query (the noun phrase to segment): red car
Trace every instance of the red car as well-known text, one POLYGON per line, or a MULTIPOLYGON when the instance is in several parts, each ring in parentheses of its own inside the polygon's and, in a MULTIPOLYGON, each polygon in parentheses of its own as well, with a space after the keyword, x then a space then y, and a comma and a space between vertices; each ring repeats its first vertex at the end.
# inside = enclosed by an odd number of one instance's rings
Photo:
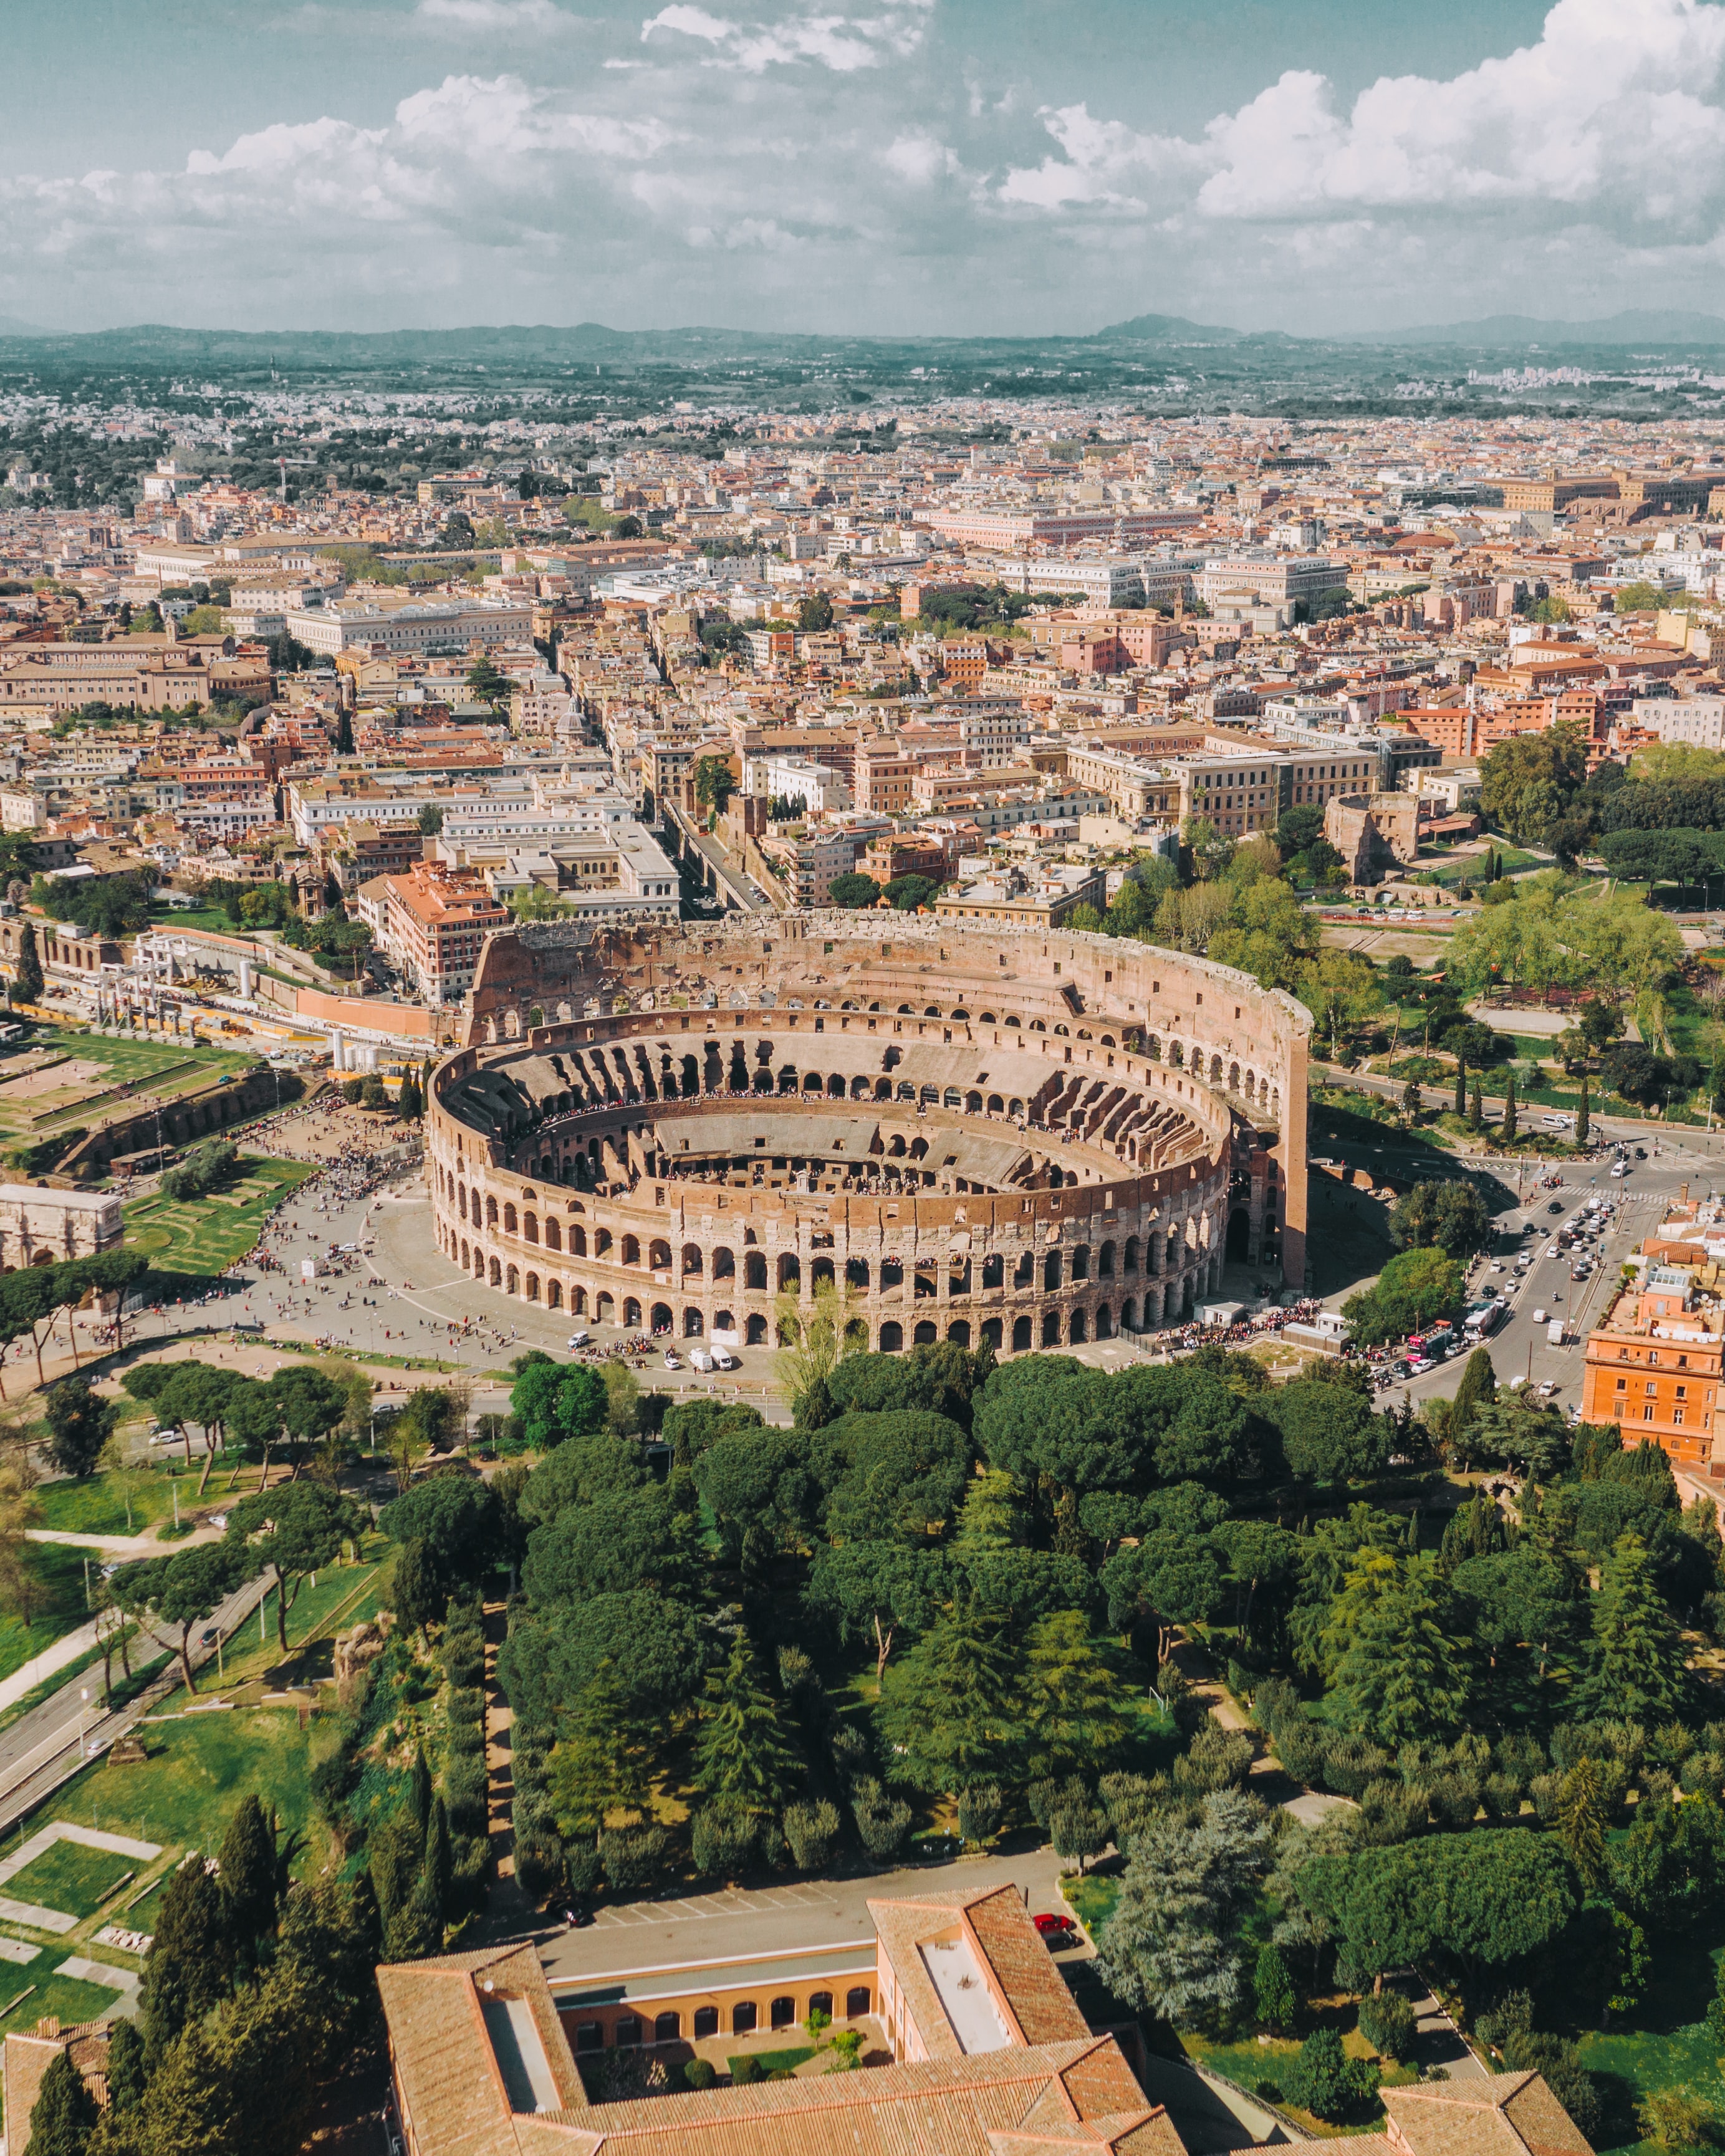
POLYGON ((1050 1913, 1041 1913, 1034 1917, 1033 1921, 1039 1933, 1052 1945, 1063 1945, 1069 1943, 1075 1929, 1072 1920, 1069 1917, 1050 1913))

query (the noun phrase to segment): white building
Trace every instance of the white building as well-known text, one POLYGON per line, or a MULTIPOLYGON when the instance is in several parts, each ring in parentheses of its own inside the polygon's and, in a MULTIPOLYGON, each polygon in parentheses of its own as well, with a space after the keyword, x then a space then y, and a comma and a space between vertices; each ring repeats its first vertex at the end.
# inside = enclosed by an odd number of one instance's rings
POLYGON ((286 631, 314 653, 331 657, 345 650, 379 649, 388 654, 459 655, 475 642, 487 647, 531 641, 532 607, 506 599, 380 604, 374 599, 342 599, 314 609, 294 609, 285 615, 286 631))
MULTIPOLYGON (((1637 698, 1631 706, 1635 724, 1666 742, 1684 743, 1713 751, 1725 750, 1725 696, 1694 695, 1670 698, 1637 698)), ((3 808, 4 796, 0 794, 0 808, 3 808)))

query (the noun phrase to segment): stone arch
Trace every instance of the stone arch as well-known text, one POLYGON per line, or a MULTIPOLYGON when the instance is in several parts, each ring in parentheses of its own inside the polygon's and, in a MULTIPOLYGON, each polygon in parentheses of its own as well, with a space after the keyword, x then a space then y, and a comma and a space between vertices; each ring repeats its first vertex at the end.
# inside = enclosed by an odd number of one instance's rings
POLYGON ((501 1286, 502 1279, 501 1260, 494 1255, 490 1260, 490 1270, 489 1273, 490 1283, 494 1287, 501 1286))
POLYGON ((880 1326, 879 1337, 879 1352, 890 1353, 901 1352, 903 1345, 903 1327, 897 1321, 888 1321, 880 1326))
POLYGON ((704 1273, 704 1255, 698 1242, 688 1242, 682 1246, 680 1256, 680 1270, 683 1277, 699 1276, 704 1273))
POLYGON ((752 1346, 766 1344, 768 1335, 767 1319, 761 1313, 752 1313, 747 1317, 745 1329, 745 1344, 752 1346))
POLYGON ((1012 1353, 1029 1352, 1033 1343, 1033 1328, 1031 1318, 1026 1314, 1014 1318, 1012 1336, 1012 1353))

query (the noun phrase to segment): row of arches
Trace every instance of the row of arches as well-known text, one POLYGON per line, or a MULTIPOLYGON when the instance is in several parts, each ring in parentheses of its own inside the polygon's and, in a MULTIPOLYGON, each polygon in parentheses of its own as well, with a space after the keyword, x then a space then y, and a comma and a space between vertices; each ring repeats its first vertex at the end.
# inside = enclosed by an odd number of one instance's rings
MULTIPOLYGON (((591 2052, 610 2046, 627 2048, 707 2040, 725 2033, 746 2035, 763 2026, 774 2030, 792 2028, 818 2012, 831 2022, 834 2011, 834 1994, 819 1988, 802 1999, 786 1994, 771 1998, 763 2025, 758 2000, 736 1999, 725 2010, 716 2003, 694 2007, 685 2033, 684 2013, 675 2008, 661 2010, 649 2018, 627 2007, 615 2013, 608 2021, 566 2016, 573 2022, 573 2048, 578 2052, 591 2052)), ((869 1984, 852 1985, 845 1993, 843 2019, 855 2021, 872 2011, 873 1993, 869 1984)))
MULTIPOLYGON (((1040 1269, 1042 1292, 1136 1276, 1173 1274, 1192 1257, 1214 1247, 1214 1223, 1208 1213, 1195 1213, 1162 1230, 1091 1245, 1053 1246, 1044 1251, 1040 1269)), ((908 1259, 886 1255, 875 1262, 857 1255, 843 1260, 843 1285, 860 1293, 902 1288, 909 1269, 917 1293, 932 1295, 942 1261, 937 1253, 908 1259)), ((736 1281, 739 1276, 737 1251, 723 1245, 706 1251, 699 1242, 685 1242, 677 1251, 660 1238, 645 1245, 645 1270, 689 1280, 736 1281)), ((798 1251, 744 1250, 741 1276, 745 1292, 799 1291, 803 1284, 803 1260, 798 1251)), ((945 1262, 952 1295, 1000 1290, 1008 1286, 1006 1253, 987 1252, 978 1264, 968 1252, 951 1253, 945 1262)), ((614 1240, 610 1229, 595 1230, 593 1256, 630 1267, 642 1264, 643 1243, 632 1233, 614 1240)), ((1010 1282, 1014 1289, 1033 1289, 1036 1284, 1036 1253, 1026 1247, 1015 1254, 1010 1282)), ((839 1260, 818 1253, 809 1259, 810 1288, 839 1284, 839 1260)), ((442 1237, 446 1253, 470 1247, 451 1228, 442 1237)), ((585 1233, 572 1229, 572 1255, 587 1255, 585 1233)), ((493 1268, 508 1260, 493 1257, 493 1268)))
MULTIPOLYGON (((1145 1282, 1142 1296, 1128 1295, 1117 1306, 1109 1299, 976 1321, 961 1317, 949 1320, 943 1337, 934 1318, 907 1322, 891 1317, 876 1321, 876 1344, 882 1352, 898 1352, 908 1345, 932 1344, 942 1337, 968 1347, 973 1332, 999 1351, 1028 1352, 1030 1348, 1111 1339, 1117 1330, 1147 1329, 1189 1316, 1198 1299, 1220 1286, 1222 1253, 1214 1250, 1177 1276, 1145 1282)), ((461 1240, 449 1254, 475 1280, 531 1304, 631 1330, 698 1339, 711 1332, 739 1334, 747 1345, 768 1345, 773 1334, 765 1312, 746 1312, 742 1321, 727 1307, 708 1312, 691 1303, 679 1311, 671 1304, 544 1276, 461 1240)), ((932 1268, 917 1268, 914 1299, 933 1298, 936 1290, 932 1268)), ((954 1278, 953 1293, 968 1293, 968 1271, 963 1282, 954 1278)))

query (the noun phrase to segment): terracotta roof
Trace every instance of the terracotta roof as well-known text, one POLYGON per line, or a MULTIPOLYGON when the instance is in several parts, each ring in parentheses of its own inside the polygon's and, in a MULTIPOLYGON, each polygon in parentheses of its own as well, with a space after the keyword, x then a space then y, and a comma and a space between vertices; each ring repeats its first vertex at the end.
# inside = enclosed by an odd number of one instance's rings
POLYGON ((7 2118, 14 2122, 9 2143, 15 2156, 21 2156, 29 2140, 28 2122, 49 2066, 60 2052, 67 2050, 100 2106, 105 2107, 109 2024, 106 2020, 63 2025, 51 2017, 40 2021, 33 2030, 7 2034, 3 2057, 3 2085, 7 2118))
POLYGON ((1593 2156, 1589 2144, 1538 2073, 1522 2072, 1382 2091, 1382 2100, 1390 2123, 1389 2140, 1409 2156, 1593 2156))
MULTIPOLYGON (((1124 2146, 1163 2156, 1185 2156, 1171 2124, 1160 2142, 1127 2143, 1121 2138, 1166 2116, 1147 2104, 1111 2038, 1089 2038, 1083 2043, 1024 2049, 1014 2046, 975 2056, 594 2107, 567 2119, 593 2137, 572 2142, 520 2136, 519 2147, 594 2156, 996 2156, 1000 2134, 1029 2134, 1026 2145, 1101 2151, 1124 2146), (1108 2055, 1113 2068, 1078 2076, 1092 2093, 1107 2084, 1107 2109, 1081 2115, 1066 2083, 1092 2053, 1108 2055)), ((531 2123, 547 2135, 552 2122, 542 2117, 531 2123)))
POLYGON ((1016 1888, 1008 1884, 980 1894, 955 1889, 909 1900, 870 1901, 867 1907, 930 2056, 957 2058, 964 2055, 916 1948, 943 1929, 965 1935, 991 1974, 1017 2041, 1032 2046, 1084 2039, 1089 2028, 1029 1917, 1016 1888))

